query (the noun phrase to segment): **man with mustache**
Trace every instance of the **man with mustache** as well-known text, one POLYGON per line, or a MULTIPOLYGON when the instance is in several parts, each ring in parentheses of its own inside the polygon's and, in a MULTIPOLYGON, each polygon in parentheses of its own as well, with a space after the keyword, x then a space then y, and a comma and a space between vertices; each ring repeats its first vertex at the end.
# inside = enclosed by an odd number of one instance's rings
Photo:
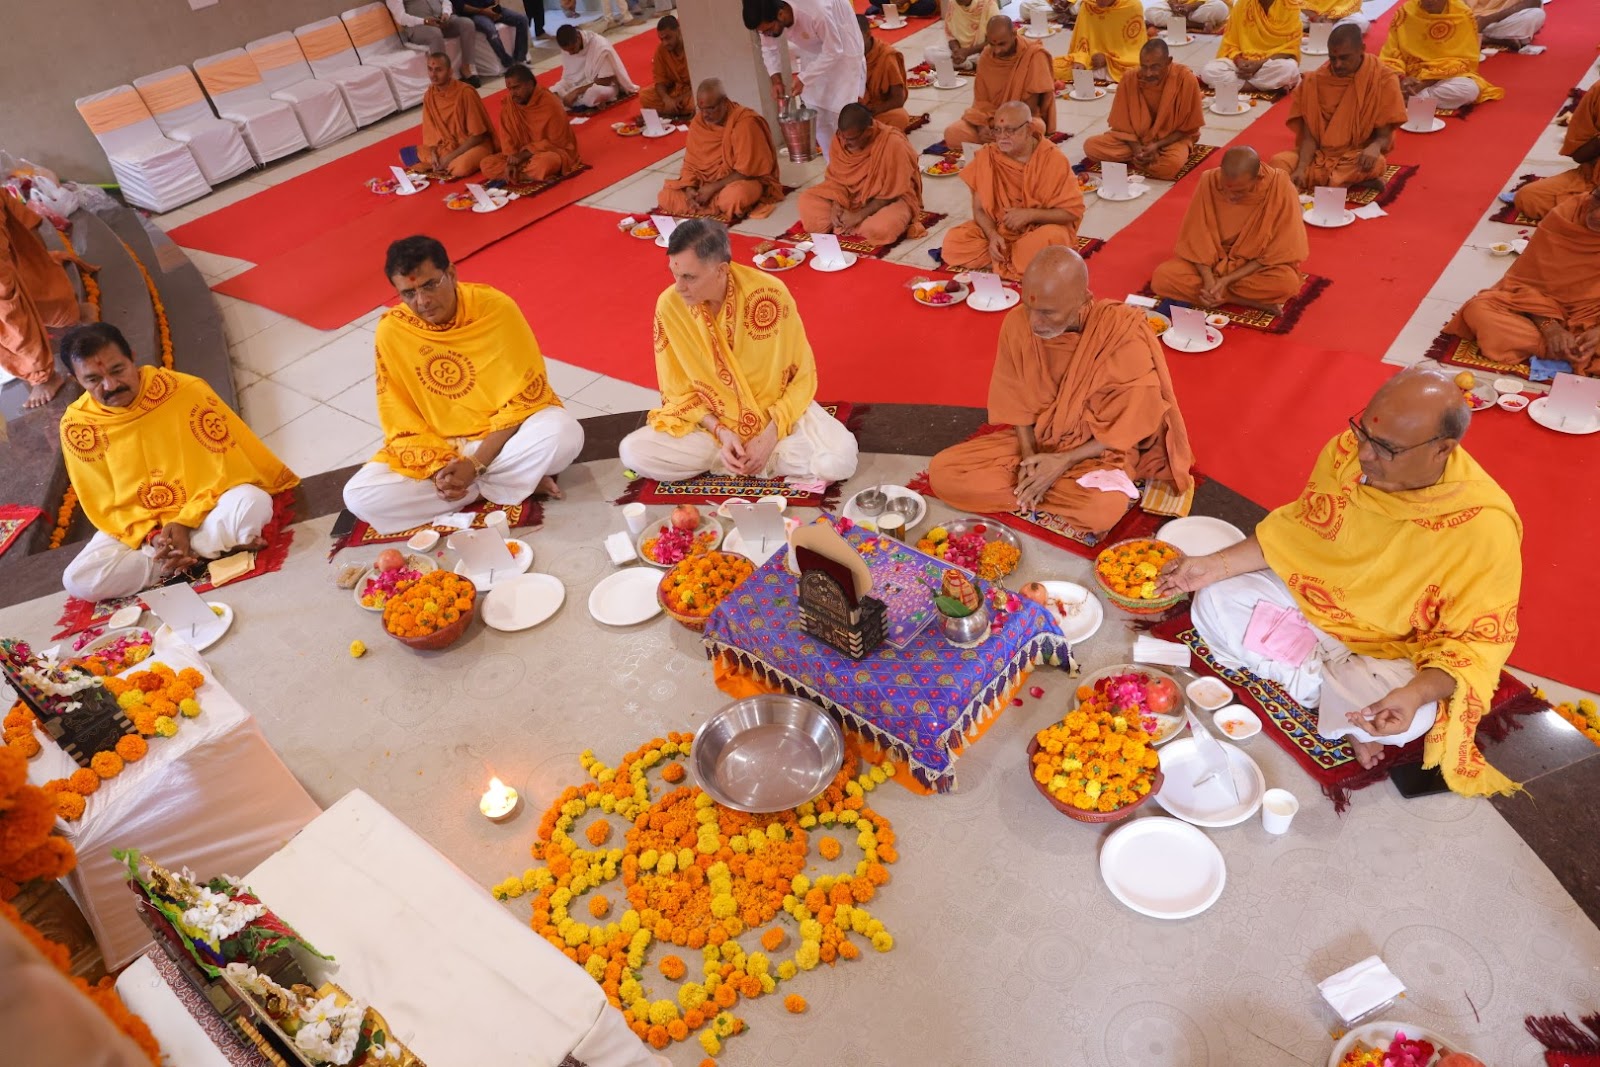
POLYGON ((1092 473, 1091 484, 1120 474, 1130 490, 1140 478, 1168 484, 1181 495, 1192 490, 1192 454, 1161 348, 1140 310, 1115 300, 1094 298, 1084 260, 1071 248, 1052 246, 1038 252, 1022 277, 1022 302, 1003 319, 988 400, 988 423, 1009 426, 1011 431, 983 435, 943 450, 930 461, 929 476, 933 492, 953 508, 980 513, 1047 512, 1079 533, 1100 534, 1111 529, 1131 505, 1125 490, 1081 484, 1092 473))
POLYGON ((959 149, 963 143, 987 144, 993 140, 992 123, 996 110, 1006 102, 1021 101, 1033 117, 1042 120, 1044 135, 1055 132, 1055 80, 1049 54, 1039 42, 1018 36, 1009 16, 996 15, 989 21, 986 31, 986 45, 978 58, 973 86, 973 102, 960 119, 945 128, 944 142, 948 149, 959 149))
POLYGON ((73 328, 61 340, 62 357, 85 392, 69 406, 59 425, 65 467, 83 510, 97 532, 64 572, 63 584, 70 595, 93 602, 136 593, 198 564, 238 549, 261 549, 261 534, 274 513, 271 495, 294 487, 299 481, 202 379, 157 367, 135 365, 129 344, 115 325, 96 323, 73 328))
POLYGON ((1108 131, 1086 139, 1083 152, 1089 160, 1127 163, 1130 169, 1160 180, 1173 180, 1187 161, 1204 123, 1203 98, 1198 79, 1190 68, 1172 62, 1168 45, 1159 37, 1146 42, 1140 50, 1137 68, 1123 75, 1110 112, 1108 131))

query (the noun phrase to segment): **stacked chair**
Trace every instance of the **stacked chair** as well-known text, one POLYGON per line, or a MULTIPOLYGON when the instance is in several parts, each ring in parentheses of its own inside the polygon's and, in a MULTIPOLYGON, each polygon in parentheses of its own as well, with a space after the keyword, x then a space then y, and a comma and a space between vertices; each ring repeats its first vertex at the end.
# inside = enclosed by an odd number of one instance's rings
POLYGON ((114 174, 128 203, 156 212, 166 212, 211 193, 211 188, 188 145, 166 137, 138 92, 129 84, 77 99, 76 108, 106 153, 114 174))
POLYGON ((409 49, 401 39, 387 7, 382 2, 374 2, 343 12, 340 17, 362 64, 380 69, 386 74, 391 88, 402 109, 407 109, 420 103, 429 84, 424 51, 409 49))
POLYGON ((237 126, 257 164, 264 164, 309 147, 309 140, 291 104, 272 99, 255 64, 243 49, 235 49, 230 52, 195 61, 192 66, 219 116, 237 126))
POLYGON ((136 79, 132 83, 162 131, 170 138, 188 145, 202 173, 213 186, 252 169, 257 164, 234 123, 219 119, 212 110, 192 72, 186 67, 175 67, 136 79))
POLYGON ((345 104, 343 94, 336 84, 316 80, 293 35, 286 32, 249 42, 243 50, 254 64, 271 98, 289 104, 293 109, 312 148, 318 148, 355 132, 356 124, 345 104))
POLYGON ((363 66, 342 22, 335 16, 298 27, 292 32, 316 78, 337 85, 358 126, 366 126, 395 111, 399 105, 383 68, 363 66))

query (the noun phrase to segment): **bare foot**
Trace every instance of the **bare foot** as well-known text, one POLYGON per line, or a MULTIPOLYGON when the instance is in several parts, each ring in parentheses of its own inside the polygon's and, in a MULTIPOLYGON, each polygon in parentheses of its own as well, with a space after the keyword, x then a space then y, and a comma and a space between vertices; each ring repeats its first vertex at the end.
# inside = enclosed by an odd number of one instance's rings
POLYGON ((545 476, 539 483, 535 491, 536 496, 542 495, 557 500, 564 499, 564 495, 557 484, 553 476, 545 476))
POLYGON ((58 370, 52 369, 51 376, 45 381, 32 386, 28 397, 24 404, 24 409, 35 409, 49 404, 66 383, 66 379, 58 370))
POLYGON ((258 552, 267 547, 267 542, 263 537, 258 537, 247 543, 243 544, 236 547, 235 551, 258 552))
POLYGON ((1377 742, 1360 741, 1352 738, 1351 743, 1353 751, 1360 765, 1366 769, 1370 769, 1376 765, 1382 757, 1383 746, 1377 742))

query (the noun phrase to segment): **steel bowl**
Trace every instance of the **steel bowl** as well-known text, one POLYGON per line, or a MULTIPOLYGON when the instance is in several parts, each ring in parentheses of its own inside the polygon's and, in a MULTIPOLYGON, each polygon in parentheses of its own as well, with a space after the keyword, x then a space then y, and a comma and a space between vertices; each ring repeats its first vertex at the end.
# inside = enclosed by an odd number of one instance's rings
POLYGON ((852 502, 855 508, 862 514, 869 517, 875 517, 883 512, 888 502, 888 495, 879 488, 874 487, 862 490, 853 497, 852 502))
POLYGON ((992 624, 992 617, 986 600, 970 615, 959 617, 941 615, 943 634, 950 643, 960 648, 970 648, 982 643, 989 635, 992 624))
POLYGON ((829 713, 811 701, 783 694, 765 694, 731 702, 713 713, 698 729, 693 740, 691 765, 697 785, 720 804, 741 812, 768 813, 791 809, 820 795, 839 771, 843 757, 842 729, 829 713))
POLYGON ((899 515, 905 519, 908 527, 925 507, 916 497, 904 496, 896 496, 888 500, 885 505, 886 511, 899 515))

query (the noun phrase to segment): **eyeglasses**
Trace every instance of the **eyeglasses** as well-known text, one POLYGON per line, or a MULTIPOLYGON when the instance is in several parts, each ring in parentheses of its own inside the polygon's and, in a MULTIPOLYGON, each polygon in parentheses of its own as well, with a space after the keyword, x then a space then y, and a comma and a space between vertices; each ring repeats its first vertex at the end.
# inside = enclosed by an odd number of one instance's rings
POLYGON ((397 290, 402 300, 408 303, 412 302, 421 294, 433 294, 447 281, 449 274, 447 272, 432 280, 421 284, 413 288, 397 290))
POLYGON ((1369 444, 1382 461, 1391 461, 1404 453, 1434 442, 1444 439, 1444 435, 1437 435, 1421 442, 1405 446, 1396 446, 1370 435, 1359 423, 1360 415, 1364 415, 1364 411, 1356 416, 1349 417, 1348 423, 1359 443, 1369 444))
POLYGON ((990 132, 995 136, 1008 136, 1016 134, 1029 126, 1031 122, 1025 122, 1012 126, 1007 126, 992 124, 989 127, 990 132))

